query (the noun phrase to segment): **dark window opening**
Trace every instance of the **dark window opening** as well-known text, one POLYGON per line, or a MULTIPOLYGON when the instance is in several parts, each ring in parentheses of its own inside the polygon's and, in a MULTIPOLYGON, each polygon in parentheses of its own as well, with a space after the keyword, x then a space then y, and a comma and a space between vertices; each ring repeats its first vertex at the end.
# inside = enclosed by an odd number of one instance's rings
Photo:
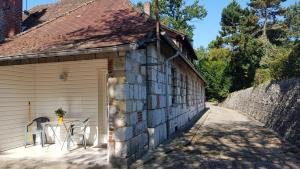
POLYGON ((172 87, 172 104, 173 106, 176 102, 176 69, 173 67, 171 70, 172 85, 171 83, 172 87))
POLYGON ((138 122, 142 122, 143 120, 143 116, 142 112, 138 112, 137 114, 138 118, 138 122))
POLYGON ((188 76, 186 76, 186 106, 189 106, 189 89, 188 76))
POLYGON ((178 126, 175 126, 175 132, 179 131, 178 130, 178 126))

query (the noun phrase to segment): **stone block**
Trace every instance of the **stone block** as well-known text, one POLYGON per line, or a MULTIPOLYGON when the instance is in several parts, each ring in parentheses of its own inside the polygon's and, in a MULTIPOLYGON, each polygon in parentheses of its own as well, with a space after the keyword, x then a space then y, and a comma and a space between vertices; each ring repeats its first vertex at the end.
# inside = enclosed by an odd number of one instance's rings
POLYGON ((164 124, 166 123, 162 124, 154 128, 148 128, 149 138, 149 145, 151 149, 155 148, 156 147, 167 138, 166 128, 166 124, 164 124))
POLYGON ((149 68, 148 71, 148 80, 153 81, 157 81, 157 71, 153 69, 149 68))
POLYGON ((134 85, 134 99, 139 99, 139 85, 134 85))
POLYGON ((146 99, 147 97, 147 95, 146 86, 142 86, 141 97, 141 99, 146 99))
POLYGON ((151 58, 157 58, 157 56, 158 58, 156 49, 155 45, 148 45, 147 48, 147 57, 149 58, 153 57, 151 58))
POLYGON ((113 70, 124 70, 124 63, 126 68, 126 65, 127 62, 125 62, 125 57, 120 57, 117 59, 113 59, 113 61, 112 66, 113 70))
MULTIPOLYGON (((142 82, 143 84, 144 79, 142 75, 136 75, 137 83, 141 84, 142 82)), ((136 73, 138 73, 137 71, 136 73)))
POLYGON ((134 125, 137 124, 138 121, 137 112, 133 112, 131 113, 130 114, 130 125, 134 125))
POLYGON ((130 154, 136 154, 134 153, 138 152, 139 147, 139 143, 138 136, 135 136, 137 137, 132 137, 134 138, 130 139, 130 154))
POLYGON ((129 94, 129 98, 132 99, 134 98, 134 85, 130 85, 130 89, 128 90, 130 90, 129 94))
MULTIPOLYGON (((166 107, 166 101, 165 96, 161 95, 162 96, 158 96, 160 97, 159 102, 160 100, 160 107, 158 108, 162 108, 166 107)), ((171 103, 173 102, 169 102, 169 106, 170 104, 171 103)))
POLYGON ((142 113, 142 117, 143 115, 142 120, 145 121, 147 120, 147 110, 144 110, 142 113))
POLYGON ((119 113, 118 114, 114 116, 114 124, 116 128, 125 127, 125 126, 129 126, 131 121, 130 120, 130 116, 129 114, 119 113))
POLYGON ((117 112, 118 111, 122 113, 127 113, 132 112, 135 108, 133 102, 134 101, 128 100, 126 101, 115 101, 114 104, 117 108, 117 112))
POLYGON ((137 109, 137 105, 136 101, 132 100, 132 111, 130 112, 136 112, 137 111, 136 107, 137 109))
POLYGON ((130 141, 126 141, 122 142, 116 141, 115 144, 115 156, 125 158, 131 155, 132 154, 130 150, 130 141))
POLYGON ((162 123, 164 123, 166 119, 165 120, 166 115, 165 113, 165 109, 156 109, 154 110, 148 110, 148 117, 147 122, 148 120, 148 127, 153 128, 161 124, 162 123))
POLYGON ((126 81, 129 83, 136 83, 136 74, 132 72, 126 72, 126 81))
POLYGON ((155 95, 149 95, 147 96, 148 98, 148 109, 156 109, 157 105, 157 96, 155 95))
POLYGON ((117 128, 114 133, 114 135, 115 141, 119 141, 119 142, 128 140, 133 137, 133 128, 131 127, 123 127, 121 128, 117 128))
POLYGON ((146 75, 146 66, 141 66, 140 71, 141 75, 147 76, 146 75))
POLYGON ((140 58, 140 64, 146 64, 146 56, 144 51, 143 51, 140 58))
POLYGON ((163 94, 162 90, 163 92, 163 86, 161 83, 153 82, 152 82, 148 84, 151 85, 149 87, 151 95, 152 94, 163 94))
POLYGON ((157 79, 158 83, 164 83, 164 79, 165 75, 164 73, 158 72, 157 79))
POLYGON ((133 127, 133 132, 134 136, 135 136, 139 135, 147 130, 147 122, 145 121, 143 121, 138 123, 134 126, 133 127))
POLYGON ((129 99, 129 95, 130 91, 129 88, 129 84, 123 84, 121 85, 116 85, 115 88, 115 98, 118 100, 124 100, 129 99))
POLYGON ((126 56, 125 66, 125 70, 129 72, 132 71, 133 67, 132 66, 132 59, 131 58, 126 56))
POLYGON ((143 111, 144 109, 144 103, 141 101, 136 101, 136 111, 143 111))
POLYGON ((138 87, 138 99, 142 99, 142 86, 140 84, 138 87))
POLYGON ((114 116, 118 111, 117 107, 112 105, 109 107, 109 114, 110 116, 114 116))

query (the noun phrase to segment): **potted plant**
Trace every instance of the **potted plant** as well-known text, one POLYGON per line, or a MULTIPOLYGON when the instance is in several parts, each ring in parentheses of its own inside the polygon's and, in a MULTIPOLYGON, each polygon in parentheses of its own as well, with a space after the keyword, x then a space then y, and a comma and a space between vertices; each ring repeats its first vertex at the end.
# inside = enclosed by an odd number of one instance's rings
POLYGON ((55 113, 59 118, 58 120, 60 124, 61 123, 63 122, 63 118, 67 112, 65 111, 61 108, 60 108, 56 110, 55 113))

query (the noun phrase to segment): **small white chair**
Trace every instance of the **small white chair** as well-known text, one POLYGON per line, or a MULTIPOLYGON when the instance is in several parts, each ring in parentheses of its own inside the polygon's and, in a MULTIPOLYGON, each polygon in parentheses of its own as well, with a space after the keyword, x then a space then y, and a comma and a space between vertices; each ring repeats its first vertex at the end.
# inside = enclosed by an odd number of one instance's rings
POLYGON ((70 144, 72 140, 73 139, 82 138, 82 145, 84 145, 85 150, 86 148, 86 130, 88 125, 89 119, 88 117, 87 119, 82 122, 76 122, 72 124, 71 123, 70 130, 68 133, 67 144, 67 149, 70 150, 70 144))

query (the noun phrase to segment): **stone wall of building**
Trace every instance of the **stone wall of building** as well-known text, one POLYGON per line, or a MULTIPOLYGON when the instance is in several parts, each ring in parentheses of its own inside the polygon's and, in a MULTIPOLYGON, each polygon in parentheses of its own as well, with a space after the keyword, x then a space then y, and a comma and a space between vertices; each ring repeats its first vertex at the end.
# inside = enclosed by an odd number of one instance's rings
POLYGON ((145 153, 150 148, 154 148, 165 140, 170 136, 178 132, 192 121, 204 108, 204 94, 204 83, 184 62, 178 58, 171 61, 167 69, 169 81, 169 111, 167 111, 165 70, 163 65, 157 65, 147 66, 144 64, 154 63, 158 63, 165 60, 165 56, 159 59, 157 53, 155 45, 148 45, 146 49, 137 50, 121 53, 115 56, 109 58, 109 77, 108 82, 109 104, 109 129, 109 150, 111 162, 115 164, 130 164, 145 153))
POLYGON ((6 37, 10 37, 15 35, 21 32, 22 16, 22 0, 1 0, 0 3, 0 42, 4 40, 6 37))
POLYGON ((282 81, 263 84, 255 87, 232 93, 222 104, 222 106, 240 111, 246 113, 257 120, 263 123, 268 127, 273 129, 275 131, 285 139, 291 143, 296 145, 300 148, 300 79, 291 79, 282 81))
POLYGON ((137 50, 124 53, 118 53, 120 55, 109 59, 110 65, 110 76, 108 80, 108 88, 110 104, 109 110, 110 118, 110 136, 109 140, 110 150, 110 156, 112 157, 113 163, 125 164, 129 164, 141 156, 144 152, 148 150, 147 114, 146 103, 146 68, 139 66, 146 63, 145 50, 137 50))
MULTIPOLYGON (((203 110, 205 106, 204 104, 205 96, 204 83, 186 63, 178 57, 173 60, 171 60, 167 67, 169 91, 168 92, 168 99, 169 109, 167 109, 166 92, 166 83, 164 65, 154 66, 147 66, 148 76, 147 80, 148 84, 148 116, 148 120, 149 144, 150 148, 154 148, 172 135, 184 128, 198 114, 203 110)), ((156 63, 164 61, 166 57, 158 58, 157 52, 155 46, 149 45, 147 49, 147 63, 156 63)))

